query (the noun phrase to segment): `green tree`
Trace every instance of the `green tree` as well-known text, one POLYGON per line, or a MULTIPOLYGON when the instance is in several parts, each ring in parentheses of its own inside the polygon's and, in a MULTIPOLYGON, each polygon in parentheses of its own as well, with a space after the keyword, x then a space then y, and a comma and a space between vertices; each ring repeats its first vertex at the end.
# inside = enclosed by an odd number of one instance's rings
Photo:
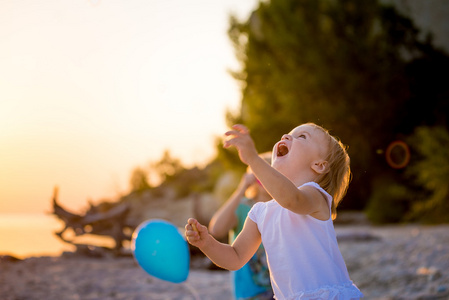
POLYGON ((151 170, 157 177, 159 182, 169 181, 178 174, 185 170, 180 160, 177 158, 172 157, 169 150, 165 150, 160 160, 156 162, 150 164, 151 170))
POLYGON ((131 174, 130 181, 131 192, 141 192, 143 191, 151 188, 148 182, 148 175, 146 171, 139 167, 138 167, 133 170, 131 174))
MULTIPOLYGON (((363 208, 370 196, 372 179, 385 173, 390 173, 394 176, 402 176, 397 171, 390 169, 380 154, 390 142, 405 134, 410 133, 415 126, 423 122, 422 118, 413 118, 403 110, 416 105, 410 103, 412 91, 410 86, 421 68, 409 68, 410 62, 427 55, 432 56, 435 52, 431 46, 425 47, 417 39, 418 31, 409 19, 398 14, 394 8, 381 5, 376 0, 344 0, 340 1, 324 0, 274 0, 260 3, 249 19, 242 22, 231 16, 229 34, 242 68, 232 74, 242 82, 242 96, 241 111, 235 115, 228 113, 228 123, 242 122, 250 128, 259 152, 268 151, 281 136, 299 124, 311 121, 327 128, 349 146, 349 153, 352 161, 353 181, 343 205, 352 208, 363 208)), ((429 102, 427 107, 421 107, 421 111, 433 113, 437 102, 429 102)), ((448 101, 443 92, 443 101, 448 101)))

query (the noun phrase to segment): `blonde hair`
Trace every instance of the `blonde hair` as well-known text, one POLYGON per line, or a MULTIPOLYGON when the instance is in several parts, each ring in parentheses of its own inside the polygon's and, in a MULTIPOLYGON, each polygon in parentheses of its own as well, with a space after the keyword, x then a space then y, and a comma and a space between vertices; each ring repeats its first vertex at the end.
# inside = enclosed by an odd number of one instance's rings
POLYGON ((349 156, 347 152, 347 147, 337 138, 331 135, 329 131, 320 126, 313 123, 308 123, 306 124, 324 132, 328 140, 328 147, 327 152, 325 155, 325 159, 328 163, 328 167, 325 173, 319 175, 316 181, 319 185, 333 197, 333 199, 331 207, 332 219, 335 219, 337 215, 337 211, 336 209, 338 205, 342 200, 346 193, 351 179, 350 160, 349 156))

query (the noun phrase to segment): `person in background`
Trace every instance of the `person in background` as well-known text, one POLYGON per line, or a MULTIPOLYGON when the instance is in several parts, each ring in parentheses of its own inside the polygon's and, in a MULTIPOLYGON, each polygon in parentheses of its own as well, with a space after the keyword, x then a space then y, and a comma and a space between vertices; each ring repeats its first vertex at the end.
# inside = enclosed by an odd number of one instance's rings
MULTIPOLYGON (((265 202, 272 199, 252 172, 249 166, 246 172, 242 177, 238 186, 230 197, 213 216, 209 224, 209 231, 211 235, 218 239, 222 239, 229 235, 229 241, 232 243, 241 231, 248 213, 254 204, 258 202, 265 202)), ((251 259, 241 269, 231 272, 233 290, 235 299, 240 300, 264 300, 273 299, 273 293, 270 281, 265 252, 262 243, 251 259)), ((269 165, 271 161, 271 151, 260 155, 269 165)))

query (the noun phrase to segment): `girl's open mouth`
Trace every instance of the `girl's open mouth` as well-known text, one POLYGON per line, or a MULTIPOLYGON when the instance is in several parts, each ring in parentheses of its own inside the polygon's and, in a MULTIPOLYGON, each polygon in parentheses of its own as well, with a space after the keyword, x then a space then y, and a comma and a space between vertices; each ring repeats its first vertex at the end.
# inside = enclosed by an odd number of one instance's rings
POLYGON ((288 154, 289 150, 285 143, 279 143, 277 149, 277 156, 280 157, 284 156, 284 155, 288 154))

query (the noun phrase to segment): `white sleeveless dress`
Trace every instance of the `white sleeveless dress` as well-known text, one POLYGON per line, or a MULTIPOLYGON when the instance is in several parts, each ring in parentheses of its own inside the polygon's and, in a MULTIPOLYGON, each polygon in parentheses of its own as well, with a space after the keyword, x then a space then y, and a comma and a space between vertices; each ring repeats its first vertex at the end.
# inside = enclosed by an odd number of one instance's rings
MULTIPOLYGON (((350 279, 347 269, 337 243, 336 235, 331 216, 327 221, 322 221, 308 215, 300 215, 283 208, 274 200, 266 202, 259 202, 254 205, 247 216, 257 224, 262 237, 262 242, 266 250, 272 285, 276 299, 283 300, 341 300, 358 299, 364 296, 350 279)), ((315 182, 309 182, 301 186, 313 186, 326 196, 330 211, 332 197, 315 182)))

